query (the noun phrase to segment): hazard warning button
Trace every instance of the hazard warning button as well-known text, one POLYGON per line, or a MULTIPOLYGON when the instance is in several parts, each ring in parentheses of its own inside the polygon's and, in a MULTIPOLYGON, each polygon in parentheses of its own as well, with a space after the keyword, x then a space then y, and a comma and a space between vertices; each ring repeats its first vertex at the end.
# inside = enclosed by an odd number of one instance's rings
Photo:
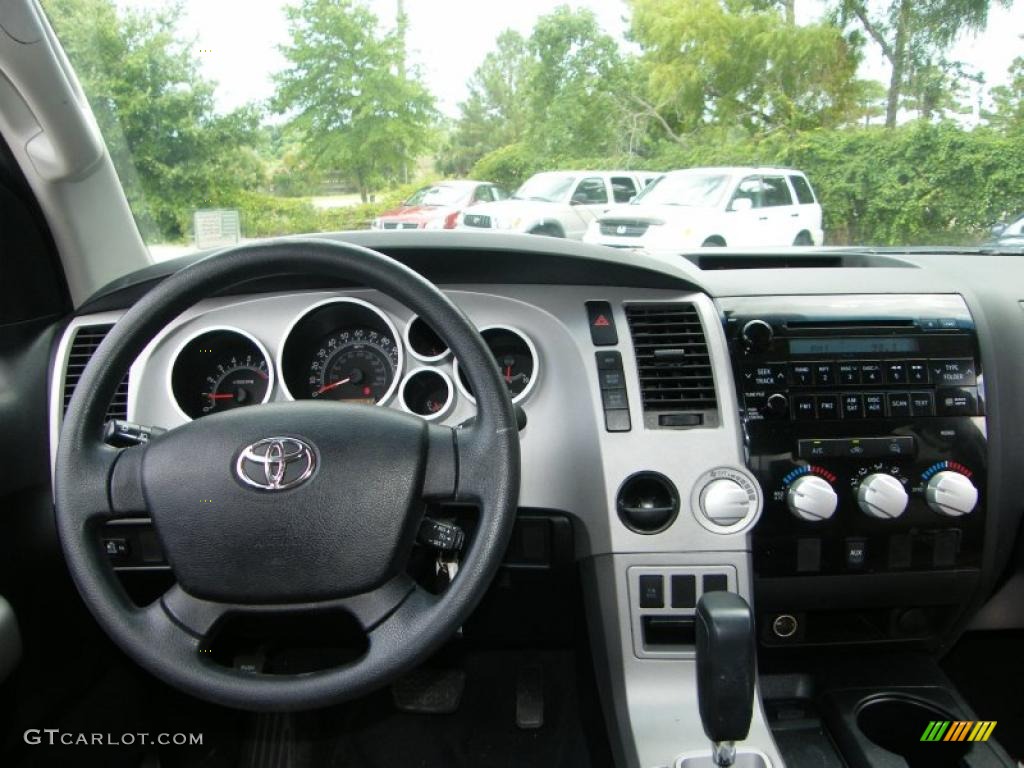
POLYGON ((616 345, 618 341, 614 318, 610 303, 606 301, 587 301, 586 306, 591 337, 595 346, 611 346, 616 345))

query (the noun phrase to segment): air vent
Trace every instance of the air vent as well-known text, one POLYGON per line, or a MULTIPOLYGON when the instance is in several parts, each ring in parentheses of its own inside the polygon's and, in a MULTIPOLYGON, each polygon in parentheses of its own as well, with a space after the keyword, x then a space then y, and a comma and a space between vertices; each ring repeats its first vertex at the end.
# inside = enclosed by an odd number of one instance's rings
POLYGON ((646 425, 652 427, 702 423, 708 424, 717 407, 711 363, 704 333, 696 307, 689 303, 667 304, 630 304, 625 307, 637 362, 646 425), (706 418, 684 422, 664 417, 666 413, 704 413, 706 418))
MULTIPOLYGON (((71 344, 64 378, 63 397, 63 412, 66 412, 76 386, 86 366, 98 347, 113 326, 109 325, 81 326, 76 330, 71 344)), ((121 382, 107 411, 107 419, 127 419, 128 378, 127 374, 121 382)))

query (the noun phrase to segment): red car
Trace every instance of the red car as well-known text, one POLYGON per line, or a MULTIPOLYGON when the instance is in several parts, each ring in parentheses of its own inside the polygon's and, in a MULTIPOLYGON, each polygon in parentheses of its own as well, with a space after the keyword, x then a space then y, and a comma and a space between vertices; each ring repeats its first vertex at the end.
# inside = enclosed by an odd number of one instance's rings
POLYGON ((372 222, 373 229, 455 229, 460 212, 478 202, 490 202, 507 199, 508 193, 493 183, 468 180, 449 180, 426 186, 418 190, 398 207, 382 214, 372 222))

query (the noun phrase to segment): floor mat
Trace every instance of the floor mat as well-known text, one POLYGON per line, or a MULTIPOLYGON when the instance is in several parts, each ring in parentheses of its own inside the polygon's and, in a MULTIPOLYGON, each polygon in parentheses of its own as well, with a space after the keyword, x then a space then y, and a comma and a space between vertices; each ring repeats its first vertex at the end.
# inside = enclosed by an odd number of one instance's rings
POLYGON ((1024 761, 1024 697, 1020 696, 1024 680, 1024 631, 980 631, 966 634, 943 660, 941 666, 980 719, 998 721, 993 736, 1015 760, 1024 761))
POLYGON ((460 661, 466 672, 465 690, 458 711, 444 715, 397 712, 387 691, 369 697, 357 706, 338 709, 342 735, 333 748, 329 764, 334 768, 393 768, 400 765, 428 768, 490 767, 495 768, 604 768, 611 765, 600 709, 587 670, 578 670, 576 656, 568 652, 529 653, 494 651, 469 654, 460 661), (519 665, 526 663, 540 664, 544 679, 544 726, 535 730, 520 730, 516 725, 516 681, 519 665))

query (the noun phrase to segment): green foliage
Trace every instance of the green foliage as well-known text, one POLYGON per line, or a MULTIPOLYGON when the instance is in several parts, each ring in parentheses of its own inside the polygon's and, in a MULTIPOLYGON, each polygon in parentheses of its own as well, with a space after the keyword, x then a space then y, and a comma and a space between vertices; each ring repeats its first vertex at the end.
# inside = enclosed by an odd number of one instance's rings
POLYGON ((214 111, 213 84, 201 76, 190 47, 175 31, 181 8, 175 5, 158 12, 119 10, 112 0, 44 0, 44 5, 88 97, 137 220, 150 239, 180 239, 188 229, 194 208, 225 205, 241 190, 261 185, 265 173, 258 153, 262 139, 258 128, 261 116, 256 108, 246 108, 221 116, 214 111))
POLYGON ((355 181, 365 201, 372 189, 389 180, 401 178, 417 154, 422 151, 432 137, 432 127, 436 117, 434 99, 415 72, 406 71, 403 37, 397 32, 380 32, 377 18, 360 0, 302 0, 298 5, 286 7, 290 42, 282 50, 290 66, 276 76, 277 91, 273 106, 277 112, 291 116, 288 128, 302 146, 302 156, 307 166, 342 172, 355 181))
POLYGON ((776 7, 751 8, 745 3, 721 3, 717 0, 632 0, 631 38, 642 46, 641 71, 646 81, 647 109, 660 120, 667 134, 676 139, 707 125, 739 126, 753 135, 780 129, 792 131, 820 127, 832 127, 848 122, 855 114, 858 95, 855 76, 859 56, 834 25, 824 23, 796 26, 776 7))
POLYGON ((547 156, 577 157, 622 152, 636 141, 630 130, 633 115, 626 96, 631 87, 630 68, 613 38, 601 30, 592 11, 572 9, 565 5, 538 19, 528 40, 512 29, 499 34, 496 50, 488 54, 469 81, 470 97, 460 105, 460 118, 437 159, 440 171, 462 176, 488 153, 523 142, 547 156))
POLYGON ((546 164, 532 148, 523 142, 502 147, 489 153, 476 162, 470 172, 471 178, 495 182, 509 191, 514 190, 528 177, 550 165, 551 159, 546 164))
POLYGON ((1024 56, 1015 58, 1009 69, 1010 81, 1009 85, 993 87, 991 94, 994 105, 993 110, 985 114, 987 121, 993 126, 1011 133, 1024 134, 1024 56))
MULTIPOLYGON (((899 108, 916 109, 921 117, 930 118, 936 103, 942 99, 944 83, 956 82, 955 74, 961 63, 948 60, 943 56, 956 39, 965 33, 984 29, 993 0, 893 0, 871 5, 865 0, 835 0, 833 14, 840 26, 852 25, 862 29, 878 47, 891 69, 887 98, 886 127, 895 127, 899 108), (909 89, 912 100, 909 104, 904 102, 909 89)), ((1010 6, 1013 0, 994 0, 1004 7, 1010 6)))

